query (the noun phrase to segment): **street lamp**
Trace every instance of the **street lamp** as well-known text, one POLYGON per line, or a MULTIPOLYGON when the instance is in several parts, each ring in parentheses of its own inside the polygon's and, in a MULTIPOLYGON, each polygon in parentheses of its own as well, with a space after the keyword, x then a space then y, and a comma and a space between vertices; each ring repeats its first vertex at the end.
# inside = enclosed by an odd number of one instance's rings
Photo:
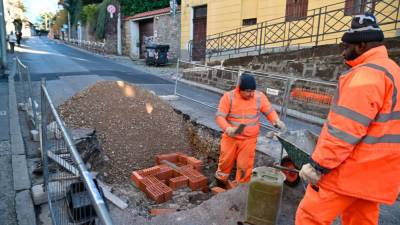
POLYGON ((68 41, 70 41, 71 35, 71 31, 70 27, 71 29, 70 20, 70 13, 68 9, 70 5, 68 4, 70 3, 64 2, 59 2, 58 4, 60 9, 62 9, 66 8, 68 15, 67 13, 68 21, 68 41))

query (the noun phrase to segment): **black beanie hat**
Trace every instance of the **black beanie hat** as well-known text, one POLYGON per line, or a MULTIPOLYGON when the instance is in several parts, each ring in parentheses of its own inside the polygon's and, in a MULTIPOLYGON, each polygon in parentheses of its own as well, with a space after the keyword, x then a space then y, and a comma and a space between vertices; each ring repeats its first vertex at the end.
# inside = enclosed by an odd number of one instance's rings
POLYGON ((384 35, 382 31, 377 24, 375 16, 371 12, 367 12, 363 15, 357 15, 353 17, 351 24, 351 28, 345 32, 341 40, 346 43, 351 43, 372 42, 380 42, 384 40, 384 35))
POLYGON ((243 73, 240 78, 239 87, 240 90, 255 90, 256 88, 256 82, 254 78, 251 74, 247 73, 243 73))

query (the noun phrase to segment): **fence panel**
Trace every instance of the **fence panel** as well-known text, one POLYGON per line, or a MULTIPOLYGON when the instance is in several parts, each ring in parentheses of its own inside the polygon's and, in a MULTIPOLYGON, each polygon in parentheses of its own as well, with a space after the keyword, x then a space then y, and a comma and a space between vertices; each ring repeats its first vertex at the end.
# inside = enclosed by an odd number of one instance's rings
POLYGON ((21 62, 19 58, 17 56, 16 61, 16 71, 18 75, 18 80, 17 84, 19 87, 19 89, 22 93, 22 99, 20 99, 24 105, 24 108, 27 112, 30 120, 34 128, 37 129, 37 120, 38 116, 37 109, 37 103, 34 99, 33 94, 31 78, 29 68, 21 62))
POLYGON ((287 106, 288 114, 301 120, 321 125, 324 123, 328 115, 333 98, 336 92, 336 84, 334 83, 303 79, 294 79, 290 87, 289 93, 287 99, 287 106))
POLYGON ((75 145, 57 112, 47 91, 45 84, 41 84, 41 110, 42 116, 40 133, 45 189, 48 195, 48 201, 53 225, 86 224, 93 224, 111 225, 112 221, 101 190, 87 169, 76 148, 75 145))

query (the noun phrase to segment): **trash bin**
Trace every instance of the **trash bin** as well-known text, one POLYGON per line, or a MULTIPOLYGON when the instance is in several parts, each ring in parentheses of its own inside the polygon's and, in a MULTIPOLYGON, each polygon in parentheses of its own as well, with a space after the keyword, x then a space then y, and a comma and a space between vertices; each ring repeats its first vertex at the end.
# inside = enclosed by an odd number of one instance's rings
POLYGON ((150 45, 146 45, 146 53, 147 51, 146 58, 146 64, 149 65, 154 65, 158 66, 159 65, 163 65, 167 64, 168 60, 167 53, 168 55, 169 45, 162 45, 156 44, 152 44, 150 45))

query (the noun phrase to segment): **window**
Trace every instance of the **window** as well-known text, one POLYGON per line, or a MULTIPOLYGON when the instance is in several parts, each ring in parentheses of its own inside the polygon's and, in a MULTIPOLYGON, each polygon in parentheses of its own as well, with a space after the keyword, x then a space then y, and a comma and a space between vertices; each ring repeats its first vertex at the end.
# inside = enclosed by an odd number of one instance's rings
POLYGON ((372 12, 373 14, 375 7, 375 1, 365 0, 345 0, 345 6, 344 13, 347 17, 348 16, 365 13, 366 12, 372 12))
POLYGON ((292 21, 299 20, 303 19, 307 17, 308 4, 308 0, 287 0, 286 3, 286 15, 285 17, 286 21, 292 21))
POLYGON ((242 24, 244 26, 249 26, 257 24, 257 18, 251 18, 249 19, 243 19, 242 24))

